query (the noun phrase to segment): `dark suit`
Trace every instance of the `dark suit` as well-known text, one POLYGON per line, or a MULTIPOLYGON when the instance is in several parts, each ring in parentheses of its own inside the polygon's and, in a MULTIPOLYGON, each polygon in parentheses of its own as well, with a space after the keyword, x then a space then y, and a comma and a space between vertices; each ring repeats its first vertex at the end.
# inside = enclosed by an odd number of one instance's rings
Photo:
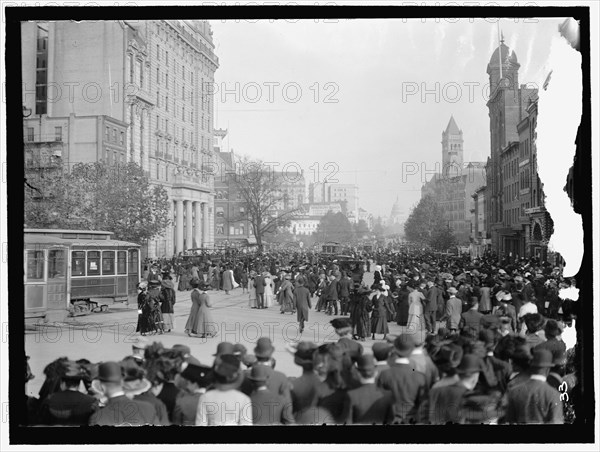
POLYGON ((505 419, 506 423, 539 424, 564 424, 563 409, 563 405, 560 399, 560 395, 558 391, 550 386, 547 382, 530 379, 527 381, 508 390, 508 402, 505 419))
POLYGON ((434 333, 436 325, 436 315, 438 308, 438 300, 441 296, 441 291, 435 286, 433 286, 427 290, 426 295, 426 303, 424 307, 424 313, 426 328, 429 332, 434 333))
MULTIPOLYGON (((290 391, 291 385, 286 375, 273 369, 269 365, 265 366, 269 369, 269 377, 266 383, 267 389, 277 395, 283 396, 284 399, 291 402, 291 396, 290 391)), ((239 390, 248 396, 252 393, 254 389, 252 381, 248 378, 250 374, 250 368, 246 372, 245 377, 239 390)), ((253 365, 265 365, 263 364, 257 363, 253 365)))
POLYGON ((174 409, 177 397, 180 391, 172 382, 166 382, 163 386, 162 390, 156 397, 163 402, 167 409, 169 420, 172 422, 173 411, 174 409))
POLYGON ((133 398, 136 400, 147 402, 153 405, 156 411, 159 423, 159 425, 163 425, 167 426, 171 424, 170 423, 168 411, 166 406, 164 402, 158 399, 150 390, 133 398))
POLYGON ((414 370, 412 365, 392 362, 389 369, 382 372, 377 379, 378 386, 392 392, 394 403, 393 409, 394 413, 394 423, 407 423, 416 422, 419 405, 424 402, 426 391, 426 386, 425 375, 414 370))
POLYGON ((352 360, 352 361, 356 361, 363 353, 363 346, 358 342, 346 337, 338 339, 338 343, 346 353, 352 360))
POLYGON ((90 416, 98 409, 98 405, 97 400, 93 397, 78 391, 68 390, 53 393, 46 398, 41 404, 39 415, 39 423, 46 425, 88 425, 90 416))
POLYGON ((310 298, 311 298, 309 289, 303 286, 297 286, 294 291, 294 302, 296 307, 297 313, 297 319, 299 323, 299 326, 301 333, 304 329, 304 322, 308 320, 309 315, 309 311, 312 307, 310 298))
POLYGON ((293 411, 295 416, 303 410, 309 407, 315 407, 317 404, 317 389, 321 382, 317 375, 312 371, 305 371, 301 377, 290 379, 291 386, 291 394, 293 405, 293 411))
POLYGON ((101 408, 92 415, 89 421, 89 425, 118 426, 138 426, 150 424, 155 425, 159 424, 158 416, 154 407, 150 403, 136 400, 131 400, 124 395, 120 395, 109 399, 105 407, 101 408))
POLYGON ((461 315, 461 320, 459 324, 459 329, 467 331, 473 339, 477 339, 481 328, 481 319, 484 315, 476 310, 471 309, 461 315))
POLYGON ((464 423, 461 412, 465 394, 468 390, 462 383, 458 382, 450 385, 432 388, 429 393, 429 423, 434 424, 459 423, 464 423))
POLYGON ((379 425, 393 422, 392 399, 392 393, 377 387, 375 383, 367 383, 355 389, 348 391, 344 400, 345 407, 344 411, 347 415, 347 424, 375 424, 379 425))
POLYGON ((254 425, 291 424, 295 422, 292 410, 292 403, 283 397, 272 392, 267 389, 261 390, 254 390, 250 396, 252 404, 252 419, 254 425))
POLYGON ((257 300, 257 307, 260 309, 264 308, 264 296, 266 283, 264 277, 261 275, 257 275, 254 279, 254 284, 256 292, 257 300))
POLYGON ((191 426, 195 425, 196 418, 199 399, 202 394, 200 393, 190 393, 183 390, 177 398, 173 414, 173 424, 176 425, 191 426))

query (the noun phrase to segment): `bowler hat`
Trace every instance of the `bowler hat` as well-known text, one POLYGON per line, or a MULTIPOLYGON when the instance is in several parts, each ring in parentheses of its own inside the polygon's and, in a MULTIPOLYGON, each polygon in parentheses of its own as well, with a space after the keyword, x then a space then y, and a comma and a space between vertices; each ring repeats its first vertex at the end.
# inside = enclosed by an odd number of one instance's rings
POLYGON ((415 343, 414 340, 413 335, 404 333, 400 335, 394 340, 394 344, 395 352, 398 356, 402 357, 406 357, 410 356, 415 347, 415 343))
POLYGON ((460 363, 463 357, 463 348, 459 345, 454 343, 450 343, 444 345, 434 354, 433 359, 436 365, 445 369, 448 368, 456 368, 460 363))
POLYGON ((393 347, 394 346, 386 342, 375 342, 372 346, 373 355, 377 361, 382 361, 386 360, 389 356, 389 354, 393 347))
POLYGON ((240 361, 235 355, 229 354, 223 354, 220 358, 214 369, 214 373, 219 376, 223 379, 225 384, 232 383, 238 379, 240 370, 240 361))
POLYGON ((98 370, 98 380, 102 382, 120 383, 122 379, 122 373, 121 366, 116 362, 104 362, 99 365, 98 370))
POLYGON ((191 352, 191 348, 186 345, 178 344, 176 344, 172 346, 172 350, 181 351, 184 356, 189 356, 191 352))
POLYGON ((232 343, 226 342, 222 342, 218 344, 216 352, 213 356, 219 356, 227 354, 229 354, 233 355, 235 351, 234 349, 234 345, 232 343))
POLYGON ((481 371, 482 369, 481 362, 481 358, 474 354, 465 354, 462 359, 457 369, 457 373, 462 374, 469 374, 481 371))
POLYGON ((533 350, 533 358, 530 363, 530 367, 535 368, 545 368, 554 367, 555 363, 553 357, 552 352, 546 349, 541 349, 537 348, 533 350))
POLYGON ((256 382, 264 382, 268 380, 270 376, 270 372, 273 370, 270 367, 262 365, 256 365, 251 368, 250 374, 248 378, 249 379, 256 382))
POLYGON ((258 339, 255 349, 254 347, 254 353, 257 358, 270 358, 273 353, 275 349, 272 344, 270 338, 266 337, 262 337, 258 339))
POLYGON ((357 366, 358 370, 363 371, 370 371, 374 370, 376 366, 375 363, 375 359, 373 355, 365 354, 363 354, 357 358, 357 366))
POLYGON ((295 355, 294 353, 294 362, 299 365, 309 364, 312 363, 314 351, 317 349, 317 345, 312 342, 306 341, 302 341, 297 344, 295 355))

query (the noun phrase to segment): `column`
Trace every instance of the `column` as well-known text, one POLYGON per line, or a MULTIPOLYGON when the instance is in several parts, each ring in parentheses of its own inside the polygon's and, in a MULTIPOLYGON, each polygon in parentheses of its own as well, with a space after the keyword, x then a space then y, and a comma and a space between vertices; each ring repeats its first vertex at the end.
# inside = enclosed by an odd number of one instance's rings
POLYGON ((186 204, 186 242, 185 247, 188 249, 193 248, 193 229, 192 224, 193 226, 192 209, 192 201, 187 199, 186 204))
POLYGON ((183 251, 184 247, 183 238, 183 226, 184 222, 183 215, 183 200, 176 200, 176 253, 178 254, 183 251))
POLYGON ((195 219, 194 238, 196 243, 196 247, 202 247, 202 219, 201 203, 197 201, 195 203, 194 201, 195 219))
POLYGON ((202 205, 203 230, 203 238, 202 238, 204 246, 207 246, 210 237, 209 230, 210 225, 209 220, 208 202, 203 202, 202 205))

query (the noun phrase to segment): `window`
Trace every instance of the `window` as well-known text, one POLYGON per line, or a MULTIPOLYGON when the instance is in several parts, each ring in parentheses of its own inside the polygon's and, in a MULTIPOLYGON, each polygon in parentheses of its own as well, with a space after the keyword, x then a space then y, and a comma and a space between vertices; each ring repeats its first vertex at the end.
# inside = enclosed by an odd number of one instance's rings
POLYGON ((159 129, 160 129, 160 117, 158 114, 156 117, 156 128, 159 129))
POLYGON ((43 281, 44 279, 45 262, 44 255, 44 251, 27 250, 27 281, 43 281))
POLYGON ((245 225, 242 223, 240 223, 240 225, 239 230, 241 235, 245 235, 245 225))
POLYGON ((87 251, 87 276, 94 275, 100 275, 100 251, 87 251))
POLYGON ((124 133, 122 130, 120 133, 120 145, 124 146, 124 133))
POLYGON ((165 133, 169 134, 169 120, 167 119, 165 119, 165 133))
POLYGON ((229 230, 229 235, 235 235, 235 229, 233 225, 230 225, 229 230))
POLYGON ((219 217, 223 217, 224 215, 224 208, 222 207, 216 207, 216 216, 219 217))
POLYGON ((36 78, 36 114, 41 115, 47 113, 47 71, 48 49, 48 30, 43 26, 38 24, 37 33, 36 78))
POLYGON ((136 73, 137 83, 138 87, 143 88, 144 86, 143 66, 142 61, 138 60, 136 60, 136 73))
POLYGON ((48 254, 48 279, 57 278, 62 278, 66 277, 66 267, 65 250, 50 250, 48 254))
POLYGON ((105 129, 105 141, 109 141, 110 139, 110 129, 111 128, 107 127, 105 129))
POLYGON ((169 66, 169 53, 170 52, 166 51, 165 56, 166 66, 169 66))
POLYGON ((156 70, 156 84, 158 85, 160 82, 160 71, 158 67, 156 70))
POLYGON ((165 86, 168 90, 169 86, 169 76, 167 72, 165 75, 165 86))
POLYGON ((102 251, 102 275, 115 275, 115 251, 102 251))
POLYGON ((136 276, 139 272, 138 265, 139 267, 138 260, 138 251, 136 250, 129 250, 129 259, 127 263, 128 265, 128 272, 131 276, 131 274, 136 274, 136 276))
POLYGON ((158 43, 156 46, 156 55, 158 60, 160 61, 160 47, 158 43))
POLYGON ((159 107, 160 107, 160 95, 158 91, 156 93, 156 106, 159 107))
POLYGON ((165 98, 165 108, 168 113, 169 110, 169 101, 168 94, 165 98))
POLYGON ((62 141, 62 127, 55 127, 55 141, 62 141))
POLYGON ((28 127, 27 129, 27 133, 28 141, 30 141, 30 142, 34 141, 34 128, 32 127, 28 127))
POLYGON ((72 267, 71 276, 85 276, 85 251, 72 251, 72 267))

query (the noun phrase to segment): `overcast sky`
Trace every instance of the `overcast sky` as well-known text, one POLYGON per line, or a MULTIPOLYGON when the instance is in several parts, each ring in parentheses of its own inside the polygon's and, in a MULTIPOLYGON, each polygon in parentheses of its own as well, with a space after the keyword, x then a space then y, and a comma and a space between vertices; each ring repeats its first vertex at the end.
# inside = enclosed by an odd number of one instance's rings
MULTIPOLYGON (((220 66, 216 74, 215 127, 228 128, 225 150, 279 164, 293 170, 294 161, 304 169, 307 182, 321 181, 337 168, 338 183, 356 183, 359 187, 359 205, 376 216, 388 216, 397 195, 406 213, 419 200, 423 174, 407 175, 417 167, 433 169, 436 162, 441 162, 441 135, 452 114, 463 132, 465 161, 485 161, 490 152, 489 119, 486 105, 487 65, 498 42, 498 24, 481 19, 461 19, 454 23, 433 19, 421 20, 384 19, 380 20, 342 20, 333 23, 313 20, 260 22, 212 21, 213 35, 220 66), (423 88, 431 93, 423 98, 423 88)), ((550 42, 563 18, 551 19, 502 19, 499 23, 507 45, 515 51, 520 65, 519 82, 541 86, 547 76, 550 42)))

